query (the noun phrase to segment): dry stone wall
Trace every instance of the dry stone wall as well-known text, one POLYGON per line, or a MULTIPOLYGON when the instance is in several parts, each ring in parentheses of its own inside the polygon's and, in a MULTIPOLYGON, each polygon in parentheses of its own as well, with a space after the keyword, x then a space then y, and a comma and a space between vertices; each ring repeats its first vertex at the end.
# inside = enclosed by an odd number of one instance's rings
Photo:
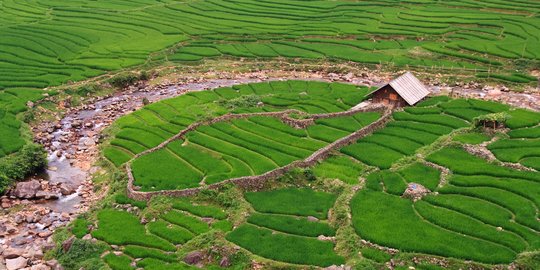
POLYGON ((128 176, 127 194, 130 198, 138 200, 149 200, 154 196, 162 195, 174 197, 179 197, 192 196, 204 189, 217 189, 227 184, 231 183, 248 190, 259 190, 264 187, 265 183, 270 180, 281 176, 295 168, 307 168, 326 158, 333 151, 353 143, 362 138, 370 134, 374 131, 385 126, 390 119, 392 110, 382 106, 375 105, 368 107, 340 112, 324 114, 314 114, 305 119, 295 119, 288 116, 292 113, 303 113, 296 110, 287 110, 279 112, 270 112, 239 114, 229 114, 218 117, 211 120, 194 123, 174 136, 155 147, 135 155, 133 159, 126 164, 126 168, 128 176), (135 179, 132 172, 131 165, 133 160, 143 155, 149 154, 161 149, 173 141, 181 138, 189 132, 203 125, 209 125, 220 122, 257 116, 277 117, 290 126, 298 128, 305 128, 314 123, 316 119, 330 118, 346 116, 350 116, 362 112, 383 112, 382 117, 369 125, 318 150, 304 160, 295 161, 289 164, 259 175, 253 176, 247 176, 229 179, 218 183, 199 187, 180 190, 169 190, 142 192, 134 184, 135 179))

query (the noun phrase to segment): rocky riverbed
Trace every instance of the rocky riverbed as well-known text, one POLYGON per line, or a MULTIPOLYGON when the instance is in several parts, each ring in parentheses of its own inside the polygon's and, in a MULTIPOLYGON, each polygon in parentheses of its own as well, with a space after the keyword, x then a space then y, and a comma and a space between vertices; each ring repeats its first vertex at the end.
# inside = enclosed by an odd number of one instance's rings
MULTIPOLYGON (((145 84, 134 86, 114 95, 87 100, 84 105, 77 107, 69 107, 69 101, 60 101, 58 106, 66 111, 64 117, 54 122, 41 122, 33 128, 35 141, 45 146, 49 153, 49 167, 45 174, 20 183, 6 195, 0 197, 0 269, 60 269, 56 261, 43 261, 43 252, 54 246, 51 236, 55 229, 66 225, 80 213, 85 212, 100 197, 95 194, 91 178, 93 174, 98 173, 102 170, 94 165, 99 156, 99 145, 102 131, 118 118, 142 107, 144 98, 154 102, 183 94, 189 91, 198 91, 237 84, 275 80, 297 79, 347 82, 360 85, 378 86, 390 80, 390 74, 381 75, 366 69, 358 74, 342 74, 315 72, 265 71, 239 74, 209 72, 191 77, 173 78, 149 85, 145 84)), ((498 101, 519 107, 540 110, 540 92, 532 89, 526 93, 509 92, 505 86, 485 86, 475 83, 451 86, 440 83, 435 75, 428 83, 433 93, 498 101)), ((107 192, 99 192, 102 196, 107 192)))

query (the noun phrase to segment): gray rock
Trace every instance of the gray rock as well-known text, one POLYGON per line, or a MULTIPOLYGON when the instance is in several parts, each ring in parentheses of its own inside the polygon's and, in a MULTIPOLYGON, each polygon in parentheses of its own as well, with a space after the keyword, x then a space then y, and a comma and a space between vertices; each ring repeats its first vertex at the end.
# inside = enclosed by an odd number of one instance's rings
POLYGON ((29 269, 32 270, 49 270, 52 268, 44 264, 40 263, 41 264, 34 265, 29 269))
POLYGON ((203 259, 204 258, 204 254, 202 252, 198 251, 194 251, 186 255, 185 259, 184 257, 184 262, 188 264, 193 265, 200 263, 203 259))
POLYGON ((6 266, 7 270, 16 270, 21 269, 27 266, 28 262, 28 259, 21 257, 16 257, 18 258, 10 259, 6 259, 6 266))
POLYGON ((62 195, 68 195, 73 194, 76 190, 77 187, 74 185, 70 183, 65 183, 65 182, 60 184, 60 191, 62 195))
POLYGON ((231 264, 230 260, 228 256, 224 256, 221 260, 219 265, 221 266, 219 267, 223 267, 225 268, 230 266, 231 264))
POLYGON ((12 195, 16 197, 16 198, 25 199, 31 199, 35 197, 37 192, 41 189, 41 185, 39 181, 35 180, 31 180, 31 181, 17 183, 16 188, 12 191, 12 195))
POLYGON ((63 242, 62 244, 62 248, 64 252, 68 252, 70 250, 72 245, 75 240, 75 236, 73 236, 63 242))
POLYGON ((24 249, 18 248, 9 247, 5 249, 2 254, 6 259, 14 259, 18 257, 22 256, 25 251, 24 249))
POLYGON ((51 200, 55 200, 59 198, 59 195, 55 193, 46 191, 38 191, 35 195, 36 198, 39 199, 51 200))

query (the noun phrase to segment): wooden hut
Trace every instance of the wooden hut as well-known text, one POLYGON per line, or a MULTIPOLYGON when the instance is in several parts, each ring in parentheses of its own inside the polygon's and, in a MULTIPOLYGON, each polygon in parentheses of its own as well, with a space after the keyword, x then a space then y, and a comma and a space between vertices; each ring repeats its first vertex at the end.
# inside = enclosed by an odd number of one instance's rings
POLYGON ((430 92, 412 73, 408 72, 396 78, 387 84, 370 93, 372 97, 373 102, 400 107, 407 106, 413 106, 428 95, 430 92))

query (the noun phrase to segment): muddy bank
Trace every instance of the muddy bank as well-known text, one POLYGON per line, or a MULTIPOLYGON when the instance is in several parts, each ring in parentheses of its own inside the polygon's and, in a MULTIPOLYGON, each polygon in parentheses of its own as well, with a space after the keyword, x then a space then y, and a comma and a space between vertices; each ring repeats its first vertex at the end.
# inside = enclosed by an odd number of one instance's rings
MULTIPOLYGON (((43 262, 42 257, 42 248, 49 248, 52 244, 51 234, 58 228, 66 225, 80 213, 84 212, 100 198, 93 193, 91 175, 100 171, 94 164, 99 156, 99 145, 102 131, 120 117, 142 107, 144 98, 154 102, 183 94, 189 91, 197 91, 239 84, 275 80, 297 79, 346 82, 365 86, 378 86, 390 80, 390 75, 382 75, 367 70, 357 74, 337 74, 333 73, 274 71, 238 74, 210 72, 193 76, 156 81, 131 87, 125 91, 109 96, 88 100, 86 104, 75 108, 66 108, 64 118, 54 122, 42 122, 33 128, 35 140, 45 146, 49 153, 49 167, 46 173, 36 179, 40 190, 56 194, 57 199, 49 200, 32 198, 22 199, 6 196, 0 198, 3 213, 0 218, 0 267, 8 260, 17 259, 24 260, 27 266, 43 264, 46 269, 55 268, 55 262, 43 262), (69 192, 62 192, 61 185, 69 185, 73 189, 69 192)), ((435 94, 449 94, 453 96, 470 97, 503 102, 518 107, 540 110, 540 96, 539 92, 521 93, 512 93, 502 86, 486 87, 473 83, 465 85, 448 86, 434 79, 429 82, 430 88, 435 94)), ((57 106, 66 106, 63 102, 57 106)), ((103 195, 107 192, 99 192, 103 195)))

